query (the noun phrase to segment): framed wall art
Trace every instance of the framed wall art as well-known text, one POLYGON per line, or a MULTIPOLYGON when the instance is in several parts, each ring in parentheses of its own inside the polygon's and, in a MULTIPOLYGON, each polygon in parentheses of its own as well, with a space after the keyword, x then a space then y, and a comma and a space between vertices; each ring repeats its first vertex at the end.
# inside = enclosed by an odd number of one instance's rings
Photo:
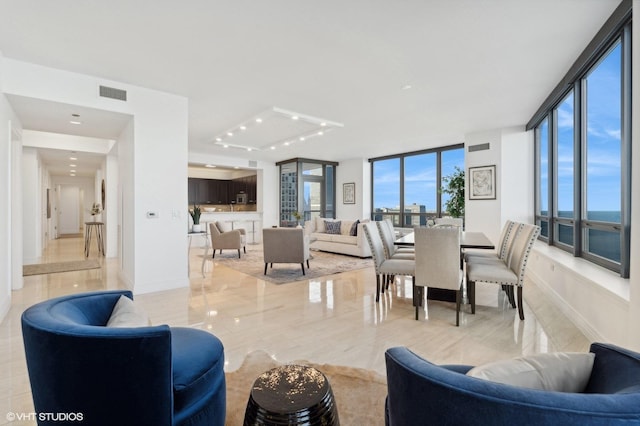
POLYGON ((355 183, 344 183, 343 186, 343 204, 355 204, 355 183))
POLYGON ((469 167, 469 200, 491 200, 496 199, 496 165, 489 165, 491 166, 473 167, 469 167))

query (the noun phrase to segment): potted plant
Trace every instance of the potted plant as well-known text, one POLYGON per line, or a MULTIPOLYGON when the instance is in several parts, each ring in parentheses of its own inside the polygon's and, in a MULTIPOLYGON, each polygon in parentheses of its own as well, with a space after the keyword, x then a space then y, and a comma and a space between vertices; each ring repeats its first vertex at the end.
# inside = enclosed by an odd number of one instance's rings
POLYGON ((193 220, 193 226, 192 231, 195 232, 201 232, 201 227, 199 222, 200 220, 201 212, 201 208, 198 206, 194 204, 193 209, 189 210, 189 214, 190 214, 193 220))
POLYGON ((296 211, 295 210, 292 214, 293 216, 296 220, 298 224, 298 226, 302 226, 301 225, 302 214, 300 212, 296 211))
POLYGON ((461 217, 463 218, 465 213, 465 171, 456 166, 452 174, 444 177, 442 179, 445 184, 440 190, 441 192, 450 195, 449 199, 445 203, 445 208, 448 215, 458 218, 461 217))

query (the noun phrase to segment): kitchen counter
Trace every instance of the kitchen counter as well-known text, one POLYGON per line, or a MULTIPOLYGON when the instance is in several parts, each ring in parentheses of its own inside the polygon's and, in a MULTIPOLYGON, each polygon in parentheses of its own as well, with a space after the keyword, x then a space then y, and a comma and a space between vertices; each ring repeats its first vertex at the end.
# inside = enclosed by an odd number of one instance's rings
MULTIPOLYGON (((204 229, 208 229, 209 223, 219 221, 228 223, 231 228, 234 229, 244 228, 246 232, 247 244, 258 243, 261 241, 262 233, 262 213, 255 211, 239 211, 207 212, 203 211, 200 218, 200 222, 204 229)), ((194 239, 194 246, 197 243, 194 239)))

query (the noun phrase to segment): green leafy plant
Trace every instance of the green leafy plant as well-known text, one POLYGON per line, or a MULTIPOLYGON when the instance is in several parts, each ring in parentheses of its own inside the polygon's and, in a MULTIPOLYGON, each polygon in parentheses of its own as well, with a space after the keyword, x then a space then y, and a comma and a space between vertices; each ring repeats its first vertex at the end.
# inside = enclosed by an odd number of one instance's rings
POLYGON ((445 184, 440 190, 441 193, 449 194, 450 198, 446 200, 445 205, 446 212, 453 217, 464 217, 465 211, 465 171, 456 166, 452 174, 444 177, 442 179, 445 184))
POLYGON ((189 210, 189 214, 190 214, 193 220, 194 225, 198 225, 199 223, 200 218, 201 214, 201 208, 198 206, 194 204, 194 205, 193 209, 189 210))
POLYGON ((294 211, 292 214, 295 219, 299 221, 302 219, 302 214, 299 212, 298 211, 294 211))

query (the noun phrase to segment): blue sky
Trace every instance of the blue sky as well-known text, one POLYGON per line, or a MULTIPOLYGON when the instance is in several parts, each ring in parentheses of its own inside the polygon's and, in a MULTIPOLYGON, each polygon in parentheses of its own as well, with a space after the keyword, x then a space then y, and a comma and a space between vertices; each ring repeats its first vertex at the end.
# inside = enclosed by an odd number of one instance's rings
MULTIPOLYGON (((427 211, 436 211, 437 189, 440 185, 436 182, 436 153, 430 153, 407 157, 405 161, 405 206, 415 203, 419 205, 425 205, 427 211)), ((400 203, 400 158, 374 162, 374 203, 375 207, 382 207, 397 208, 400 203)), ((442 153, 442 176, 451 175, 456 165, 464 170, 464 149, 449 150, 442 153)))
MULTIPOLYGON (((620 181, 621 171, 620 149, 621 145, 621 92, 620 87, 621 49, 618 44, 587 77, 587 192, 587 211, 619 211, 621 199, 620 181)), ((570 94, 559 106, 557 111, 558 131, 558 211, 573 211, 573 94, 570 94)))

